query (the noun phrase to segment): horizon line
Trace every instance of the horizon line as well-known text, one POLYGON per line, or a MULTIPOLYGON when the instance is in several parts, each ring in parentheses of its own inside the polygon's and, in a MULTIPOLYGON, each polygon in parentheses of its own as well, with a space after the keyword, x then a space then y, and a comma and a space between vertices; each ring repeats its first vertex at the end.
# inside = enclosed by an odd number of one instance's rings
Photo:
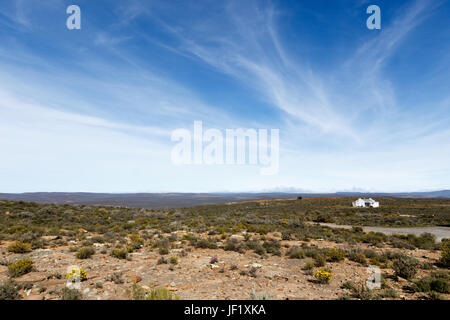
POLYGON ((78 193, 91 194, 115 194, 119 195, 124 194, 247 194, 300 194, 298 195, 305 194, 309 195, 320 194, 340 194, 344 193, 363 194, 398 194, 421 193, 426 193, 441 192, 450 191, 450 189, 432 189, 434 190, 420 191, 351 191, 322 191, 324 192, 318 191, 247 191, 204 191, 198 192, 194 191, 190 192, 182 191, 160 191, 156 192, 146 191, 126 192, 92 191, 36 191, 14 192, 0 192, 0 194, 32 194, 45 193, 74 194, 78 193))

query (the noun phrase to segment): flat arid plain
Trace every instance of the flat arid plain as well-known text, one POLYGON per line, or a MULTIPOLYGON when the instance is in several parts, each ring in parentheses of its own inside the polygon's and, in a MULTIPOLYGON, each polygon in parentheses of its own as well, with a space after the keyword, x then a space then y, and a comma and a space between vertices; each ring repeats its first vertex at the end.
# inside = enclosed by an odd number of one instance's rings
POLYGON ((0 299, 50 300, 71 299, 99 300, 122 299, 226 299, 318 299, 323 300, 346 299, 448 299, 450 295, 450 199, 377 198, 380 208, 352 208, 353 197, 337 197, 246 201, 173 209, 157 209, 83 205, 40 204, 16 201, 0 201, 0 299))

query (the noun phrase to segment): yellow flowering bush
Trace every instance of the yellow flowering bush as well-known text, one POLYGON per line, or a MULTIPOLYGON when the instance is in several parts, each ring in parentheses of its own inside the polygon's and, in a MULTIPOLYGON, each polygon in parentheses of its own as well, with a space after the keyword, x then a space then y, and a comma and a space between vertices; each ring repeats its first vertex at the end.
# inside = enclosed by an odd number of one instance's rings
POLYGON ((88 276, 87 272, 81 268, 74 268, 64 277, 67 279, 68 279, 72 278, 72 282, 76 282, 76 281, 79 276, 80 281, 84 281, 87 280, 87 276, 88 276))
POLYGON ((339 262, 345 259, 345 253, 341 250, 333 248, 332 249, 328 249, 327 254, 327 260, 333 262, 339 262))
POLYGON ((137 234, 130 234, 129 237, 131 242, 130 246, 134 249, 136 250, 140 248, 144 245, 145 242, 143 238, 142 238, 137 234))
POLYGON ((31 244, 29 243, 24 242, 20 241, 17 241, 10 245, 7 249, 9 252, 16 253, 26 253, 31 251, 31 244))
POLYGON ((18 277, 28 273, 32 271, 33 269, 33 263, 32 259, 28 258, 24 258, 12 263, 8 263, 8 272, 11 277, 18 277))
POLYGON ((333 275, 332 273, 325 270, 320 269, 315 272, 313 276, 319 283, 327 283, 332 279, 333 275))

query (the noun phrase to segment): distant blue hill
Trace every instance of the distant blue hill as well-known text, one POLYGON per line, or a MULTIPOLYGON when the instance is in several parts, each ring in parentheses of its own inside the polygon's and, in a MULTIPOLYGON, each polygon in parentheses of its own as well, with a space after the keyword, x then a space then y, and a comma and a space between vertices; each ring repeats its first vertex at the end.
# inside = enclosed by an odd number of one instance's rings
POLYGON ((295 198, 300 195, 305 198, 314 197, 390 197, 413 198, 450 198, 450 190, 440 190, 442 191, 398 193, 373 193, 351 192, 323 193, 123 193, 119 194, 105 193, 75 193, 53 192, 19 193, 21 194, 5 193, 0 193, 0 200, 23 201, 42 203, 67 204, 100 205, 154 208, 171 208, 201 205, 254 200, 266 200, 284 198, 295 198))

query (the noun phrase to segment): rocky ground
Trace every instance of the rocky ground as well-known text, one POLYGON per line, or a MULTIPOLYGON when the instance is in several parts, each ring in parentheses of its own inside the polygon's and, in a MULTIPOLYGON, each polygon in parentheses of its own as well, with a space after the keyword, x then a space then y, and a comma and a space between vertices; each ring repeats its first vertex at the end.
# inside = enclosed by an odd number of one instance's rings
MULTIPOLYGON (((301 268, 312 259, 291 259, 285 255, 288 246, 301 245, 303 241, 282 241, 279 234, 268 235, 282 242, 282 255, 262 257, 251 251, 242 254, 237 252, 220 249, 185 249, 189 247, 188 241, 178 241, 168 254, 164 256, 168 259, 175 256, 179 259, 176 265, 157 263, 161 256, 157 249, 145 246, 129 255, 130 259, 119 259, 110 255, 111 248, 108 244, 94 243, 96 253, 89 259, 77 259, 69 247, 80 245, 74 241, 63 246, 51 246, 45 249, 37 249, 25 254, 16 254, 8 252, 7 247, 12 243, 8 241, 0 242, 0 260, 9 261, 24 257, 31 257, 35 266, 33 271, 15 279, 17 282, 30 284, 26 290, 20 290, 24 300, 55 300, 61 298, 61 291, 66 285, 65 275, 70 266, 79 266, 88 272, 87 280, 81 283, 81 291, 84 299, 91 300, 118 299, 132 299, 131 287, 136 283, 146 289, 154 286, 165 287, 172 291, 181 299, 250 299, 251 292, 264 294, 273 299, 338 299, 348 293, 348 289, 342 289, 341 285, 347 281, 363 285, 369 276, 366 267, 347 259, 334 263, 329 262, 326 266, 333 272, 333 279, 327 284, 314 283, 311 273, 301 268), (115 283, 110 277, 114 274, 118 274, 124 283, 115 283), (219 262, 211 264, 211 257, 217 257, 219 262), (256 270, 253 276, 242 271, 256 270)), ((410 293, 402 288, 408 283, 403 279, 394 280, 392 269, 382 269, 387 285, 397 291, 400 299, 418 299, 424 294, 410 293)), ((418 249, 412 250, 370 247, 376 251, 398 251, 416 258, 422 262, 435 263, 439 258, 439 252, 418 249)), ((357 248, 368 248, 368 245, 349 245, 311 239, 307 244, 321 247, 346 249, 357 248)), ((8 278, 8 268, 4 265, 0 265, 0 282, 8 278)), ((416 277, 420 278, 433 271, 420 269, 416 277)), ((56 241, 49 238, 48 242, 56 241)), ((442 297, 448 298, 449 294, 442 297)))

